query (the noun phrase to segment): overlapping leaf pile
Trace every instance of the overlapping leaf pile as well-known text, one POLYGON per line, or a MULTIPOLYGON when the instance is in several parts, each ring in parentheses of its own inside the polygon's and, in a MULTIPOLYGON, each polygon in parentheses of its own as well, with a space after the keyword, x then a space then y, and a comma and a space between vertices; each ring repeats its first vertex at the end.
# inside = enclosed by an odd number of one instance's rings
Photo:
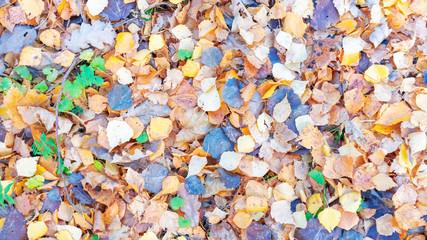
POLYGON ((427 214, 427 167, 425 158, 427 143, 427 2, 423 0, 291 0, 287 1, 245 0, 220 1, 206 0, 114 0, 63 1, 21 0, 17 1, 0 1, 1 115, 0 136, 1 175, 0 200, 0 239, 39 239, 290 239, 425 239, 427 214))

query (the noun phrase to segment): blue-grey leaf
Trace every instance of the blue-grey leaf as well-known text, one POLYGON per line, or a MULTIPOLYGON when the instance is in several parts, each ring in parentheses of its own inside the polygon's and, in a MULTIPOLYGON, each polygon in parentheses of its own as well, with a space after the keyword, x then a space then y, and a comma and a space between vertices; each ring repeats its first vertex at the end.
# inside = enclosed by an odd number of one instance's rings
POLYGON ((11 52, 18 54, 20 54, 24 47, 29 46, 33 44, 37 36, 37 31, 33 28, 29 26, 25 25, 19 25, 14 28, 13 32, 7 31, 1 35, 0 40, 0 55, 5 54, 11 52))
POLYGON ((134 2, 125 4, 123 0, 114 0, 109 2, 108 6, 103 10, 103 12, 99 15, 109 20, 111 22, 118 21, 127 17, 130 13, 133 8, 135 8, 135 4, 134 2))
POLYGON ((108 95, 108 99, 109 105, 111 109, 116 111, 125 110, 129 108, 133 105, 132 93, 129 87, 125 85, 124 85, 119 84, 115 85, 113 89, 108 95))

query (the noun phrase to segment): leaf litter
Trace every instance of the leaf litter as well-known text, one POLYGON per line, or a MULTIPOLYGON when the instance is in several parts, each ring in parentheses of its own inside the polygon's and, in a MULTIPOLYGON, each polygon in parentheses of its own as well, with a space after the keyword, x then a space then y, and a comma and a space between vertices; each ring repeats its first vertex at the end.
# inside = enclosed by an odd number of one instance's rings
POLYGON ((294 239, 425 239, 427 220, 427 168, 424 157, 427 146, 427 97, 427 3, 421 0, 405 1, 347 1, 343 0, 261 1, 159 1, 145 0, 0 1, 0 118, 0 164, 1 170, 0 207, 0 239, 31 239, 294 239))

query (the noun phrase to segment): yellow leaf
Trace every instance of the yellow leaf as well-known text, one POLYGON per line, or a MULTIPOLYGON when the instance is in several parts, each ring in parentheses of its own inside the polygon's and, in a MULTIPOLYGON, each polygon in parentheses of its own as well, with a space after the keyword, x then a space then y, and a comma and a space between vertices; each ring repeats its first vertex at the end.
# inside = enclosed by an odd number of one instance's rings
POLYGON ((150 51, 155 51, 160 49, 165 46, 165 42, 162 36, 163 35, 153 34, 155 35, 151 35, 149 41, 149 47, 150 51))
POLYGON ((356 65, 359 61, 360 57, 360 53, 359 52, 357 53, 344 53, 341 64, 343 65, 347 65, 352 66, 355 64, 356 65))
POLYGON ((34 48, 28 46, 23 48, 21 53, 20 58, 19 65, 33 66, 37 66, 40 65, 42 59, 41 50, 40 48, 34 48))
POLYGON ((253 138, 249 135, 246 135, 239 137, 237 141, 237 146, 238 152, 244 153, 248 153, 253 151, 255 146, 255 142, 253 138))
POLYGON ((64 51, 54 59, 54 62, 61 65, 61 66, 65 67, 69 67, 72 63, 74 59, 75 55, 75 54, 68 50, 66 50, 64 51))
POLYGON ((374 127, 374 131, 376 131, 382 134, 387 135, 395 131, 395 130, 394 126, 388 126, 380 125, 376 124, 374 127))
POLYGON ((313 195, 308 199, 307 205, 308 211, 313 214, 315 214, 319 209, 319 208, 323 206, 323 204, 320 193, 317 193, 313 195))
POLYGON ((346 19, 335 25, 340 31, 346 31, 344 32, 348 33, 352 32, 355 28, 357 24, 357 22, 353 19, 346 19))
POLYGON ((77 150, 77 151, 84 165, 86 166, 90 165, 94 163, 94 160, 92 152, 88 150, 81 149, 77 150))
POLYGON ((398 163, 402 166, 407 168, 411 170, 416 164, 416 159, 410 154, 406 145, 404 144, 402 144, 400 149, 398 163))
POLYGON ((330 232, 339 224, 341 216, 341 214, 339 211, 332 208, 326 208, 321 212, 319 213, 318 218, 320 223, 330 232))
POLYGON ((174 4, 178 4, 184 1, 182 0, 170 0, 170 2, 174 4))
POLYGON ((376 123, 377 124, 389 126, 405 121, 409 120, 411 117, 411 110, 407 105, 405 102, 399 102, 397 103, 392 104, 386 109, 385 109, 376 123))
POLYGON ((141 240, 158 240, 157 236, 156 235, 156 234, 151 231, 147 231, 143 236, 138 239, 141 240))
POLYGON ((46 45, 50 47, 59 47, 60 45, 60 34, 57 30, 53 29, 49 29, 45 31, 43 31, 40 35, 40 40, 46 45))
POLYGON ((0 231, 1 231, 3 226, 6 219, 7 218, 1 218, 0 221, 0 231))
POLYGON ((339 200, 342 206, 345 211, 350 212, 356 213, 361 203, 361 196, 360 192, 350 192, 352 193, 348 193, 341 196, 339 200))
POLYGON ((27 231, 27 235, 30 240, 37 239, 43 236, 47 233, 48 229, 47 225, 43 222, 39 221, 41 222, 31 222, 28 227, 27 231))
POLYGON ((58 240, 73 240, 72 236, 70 232, 66 230, 62 230, 64 231, 59 231, 59 232, 55 234, 55 236, 57 239, 58 240))
POLYGON ((45 106, 46 102, 47 102, 48 98, 45 94, 39 94, 39 92, 34 89, 27 91, 25 95, 21 93, 18 88, 13 87, 7 91, 7 95, 4 98, 4 104, 7 109, 7 113, 12 120, 16 128, 22 129, 28 126, 23 120, 18 110, 17 106, 45 106))
POLYGON ((386 82, 388 81, 389 71, 388 67, 387 67, 383 65, 372 65, 366 70, 364 74, 365 80, 373 84, 384 82, 386 82))
POLYGON ((180 184, 179 180, 177 176, 169 176, 165 178, 162 183, 162 189, 153 199, 153 200, 157 200, 160 197, 166 194, 172 194, 177 192, 180 184))
POLYGON ((200 64, 190 60, 188 60, 184 66, 182 68, 183 75, 189 77, 196 77, 200 69, 200 64))
POLYGON ((42 0, 20 0, 20 4, 25 13, 28 17, 28 19, 32 19, 36 17, 40 16, 43 11, 45 7, 44 1, 42 0))
MULTIPOLYGON (((118 53, 126 53, 130 51, 134 46, 135 44, 135 42, 130 32, 122 32, 117 35, 117 37, 115 47, 115 51, 118 53)), ((150 40, 150 45, 151 43, 151 38, 150 40)))
POLYGON ((244 211, 238 211, 234 217, 233 216, 233 221, 236 225, 238 227, 242 229, 246 229, 250 225, 252 221, 252 217, 251 215, 244 211))
POLYGON ((172 130, 172 121, 168 118, 154 117, 156 118, 152 118, 150 123, 148 132, 149 132, 150 137, 154 140, 159 140, 167 138, 172 130))
POLYGON ((246 208, 248 212, 260 212, 267 211, 268 209, 268 201, 264 197, 252 196, 248 196, 246 202, 246 208))
POLYGON ((284 22, 283 31, 286 32, 290 33, 293 37, 298 38, 303 38, 307 26, 304 22, 301 16, 297 14, 291 12, 287 12, 286 15, 284 22))

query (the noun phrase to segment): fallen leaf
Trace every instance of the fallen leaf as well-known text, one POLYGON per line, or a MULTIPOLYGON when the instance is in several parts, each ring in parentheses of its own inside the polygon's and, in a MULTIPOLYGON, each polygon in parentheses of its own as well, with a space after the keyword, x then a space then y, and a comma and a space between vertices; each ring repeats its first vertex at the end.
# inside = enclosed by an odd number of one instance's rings
POLYGON ((37 239, 43 236, 47 233, 48 229, 47 225, 43 222, 39 221, 40 222, 31 222, 28 226, 27 235, 30 240, 37 239))
POLYGON ((39 157, 32 157, 28 158, 22 158, 16 161, 16 168, 18 175, 18 176, 29 177, 33 177, 37 170, 37 163, 39 159, 39 157))
POLYGON ((330 233, 335 227, 337 227, 340 221, 341 215, 341 214, 339 211, 332 208, 327 208, 318 214, 319 221, 330 233))
POLYGON ((115 120, 111 120, 108 124, 106 131, 107 131, 107 136, 109 143, 110 149, 112 149, 122 143, 124 143, 130 140, 134 133, 132 128, 124 121, 115 120))
POLYGON ((30 66, 39 66, 42 60, 42 55, 41 50, 40 48, 28 47, 24 47, 22 50, 20 57, 19 64, 19 65, 30 66))
POLYGON ((149 126, 148 129, 149 136, 154 140, 159 140, 167 138, 172 130, 172 122, 171 120, 167 118, 155 117, 156 118, 151 118, 151 121, 149 126))
MULTIPOLYGON (((116 52, 120 54, 129 52, 134 46, 135 45, 135 41, 133 38, 132 34, 129 32, 120 32, 117 36, 115 47, 116 52)), ((150 47, 151 45, 151 37, 150 39, 150 47)), ((153 51, 151 48, 149 49, 152 51, 153 51)))

